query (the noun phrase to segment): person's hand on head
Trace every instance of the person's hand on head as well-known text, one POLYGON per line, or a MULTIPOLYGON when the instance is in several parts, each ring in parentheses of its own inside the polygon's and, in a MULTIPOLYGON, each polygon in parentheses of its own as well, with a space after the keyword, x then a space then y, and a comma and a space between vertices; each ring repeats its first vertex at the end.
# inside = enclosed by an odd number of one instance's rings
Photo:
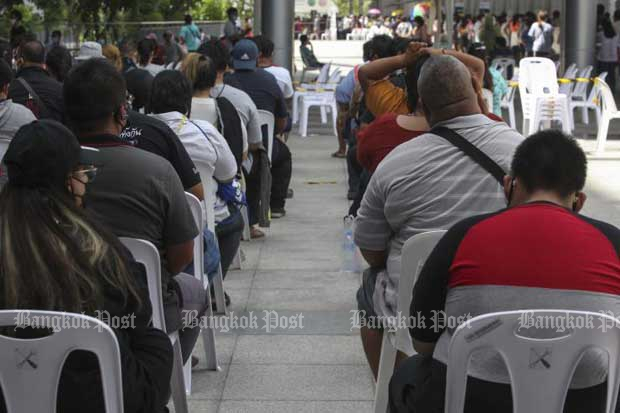
POLYGON ((418 42, 410 42, 407 47, 407 49, 404 55, 404 66, 406 67, 414 63, 420 55, 421 51, 425 49, 428 46, 424 43, 418 42))

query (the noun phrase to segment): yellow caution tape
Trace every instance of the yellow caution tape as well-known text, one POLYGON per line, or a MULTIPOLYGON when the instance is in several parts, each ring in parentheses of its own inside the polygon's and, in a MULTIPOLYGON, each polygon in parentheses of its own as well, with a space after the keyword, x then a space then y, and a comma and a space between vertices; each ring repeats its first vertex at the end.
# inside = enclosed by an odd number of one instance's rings
POLYGON ((518 87, 519 85, 519 83, 515 81, 509 81, 508 84, 510 87, 518 87))
POLYGON ((584 83, 588 83, 592 80, 588 78, 576 78, 575 81, 577 82, 584 83))
POLYGON ((573 82, 573 80, 571 79, 563 78, 559 78, 558 81, 559 83, 563 83, 565 84, 573 82))

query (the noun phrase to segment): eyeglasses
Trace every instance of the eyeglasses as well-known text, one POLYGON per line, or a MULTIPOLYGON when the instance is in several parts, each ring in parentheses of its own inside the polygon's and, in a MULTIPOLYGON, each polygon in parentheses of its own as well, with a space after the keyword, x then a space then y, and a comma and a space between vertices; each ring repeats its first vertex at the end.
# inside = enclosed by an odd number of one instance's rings
POLYGON ((73 174, 73 178, 84 184, 90 183, 94 182, 94 181, 96 177, 98 168, 94 167, 90 167, 92 168, 76 170, 73 174), (86 178, 85 182, 82 177, 86 178))

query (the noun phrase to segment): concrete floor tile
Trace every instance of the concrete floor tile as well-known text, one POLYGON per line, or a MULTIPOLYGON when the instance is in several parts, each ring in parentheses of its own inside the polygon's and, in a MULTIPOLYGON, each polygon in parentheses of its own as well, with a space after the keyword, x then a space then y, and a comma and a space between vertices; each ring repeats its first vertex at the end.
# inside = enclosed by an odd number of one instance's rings
POLYGON ((297 401, 293 402, 289 401, 227 401, 221 401, 219 413, 289 413, 293 412, 298 413, 369 413, 373 412, 373 402, 367 401, 357 402, 359 401, 321 401, 317 402, 297 401))
POLYGON ((313 288, 287 289, 252 289, 247 307, 249 309, 283 310, 300 311, 308 310, 313 311, 330 311, 341 310, 346 311, 357 309, 355 297, 358 287, 357 285, 349 284, 344 286, 338 285, 326 285, 313 288))
POLYGON ((297 335, 293 336, 281 335, 244 335, 239 337, 235 350, 232 364, 304 364, 331 365, 335 364, 348 365, 367 365, 360 338, 356 336, 319 336, 297 335))
POLYGON ((374 386, 371 373, 367 366, 349 366, 333 365, 329 366, 283 365, 236 365, 232 364, 230 369, 223 395, 224 400, 265 400, 269 401, 280 400, 327 400, 354 401, 373 400, 374 386))

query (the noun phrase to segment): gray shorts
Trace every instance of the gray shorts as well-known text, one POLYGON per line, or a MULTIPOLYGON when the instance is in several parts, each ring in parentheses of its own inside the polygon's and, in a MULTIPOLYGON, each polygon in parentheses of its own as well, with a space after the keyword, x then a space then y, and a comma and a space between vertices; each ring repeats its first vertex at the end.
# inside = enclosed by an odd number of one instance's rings
MULTIPOLYGON (((377 276, 380 271, 370 268, 369 268, 364 271, 362 278, 362 286, 358 289, 356 297, 357 297, 358 309, 360 312, 360 318, 366 319, 370 317, 378 321, 378 318, 374 308, 373 298, 377 276)), ((382 325, 375 325, 378 323, 366 323, 364 324, 370 328, 377 329, 382 329, 382 325), (375 327, 369 327, 373 325, 375 327)))

